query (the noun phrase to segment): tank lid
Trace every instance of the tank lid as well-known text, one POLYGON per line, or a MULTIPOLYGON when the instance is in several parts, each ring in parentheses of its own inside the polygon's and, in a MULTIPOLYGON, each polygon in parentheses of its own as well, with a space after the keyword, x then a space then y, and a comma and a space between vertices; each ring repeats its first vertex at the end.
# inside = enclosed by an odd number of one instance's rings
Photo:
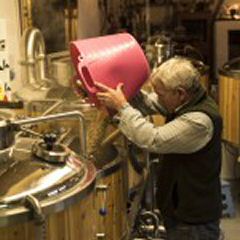
POLYGON ((235 58, 231 60, 223 65, 222 69, 219 70, 220 74, 231 77, 239 79, 240 77, 240 56, 239 58, 235 58))
POLYGON ((200 74, 203 75, 207 73, 208 73, 209 69, 209 66, 204 64, 202 61, 192 58, 188 58, 194 66, 196 68, 197 68, 200 74))
POLYGON ((75 154, 68 149, 68 155, 65 162, 48 163, 32 153, 32 149, 36 140, 28 138, 19 138, 14 146, 9 150, 9 154, 5 159, 5 161, 0 162, 0 204, 18 203, 22 201, 26 196, 31 195, 37 196, 40 201, 49 197, 55 196, 69 189, 82 180, 85 172, 84 165, 75 154))

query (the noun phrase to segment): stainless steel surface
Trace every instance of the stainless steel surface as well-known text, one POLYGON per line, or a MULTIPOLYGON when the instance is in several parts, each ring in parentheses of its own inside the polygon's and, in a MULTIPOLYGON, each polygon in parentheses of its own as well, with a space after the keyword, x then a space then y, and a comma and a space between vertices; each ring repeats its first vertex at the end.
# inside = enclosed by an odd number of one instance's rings
POLYGON ((157 66, 158 66, 162 63, 167 59, 170 57, 171 51, 170 39, 164 36, 158 38, 154 45, 155 45, 156 49, 157 57, 157 66))
POLYGON ((2 150, 8 148, 13 145, 14 141, 14 127, 11 125, 10 125, 8 120, 5 120, 0 118, 0 150, 2 150))
POLYGON ((51 150, 49 150, 46 143, 42 141, 38 141, 40 142, 36 142, 33 146, 32 151, 35 156, 41 159, 51 163, 66 163, 70 154, 70 153, 64 145, 60 144, 54 144, 51 150))
POLYGON ((0 150, 10 147, 13 144, 16 130, 20 130, 22 125, 31 124, 49 121, 66 119, 67 118, 77 118, 79 123, 79 134, 78 136, 80 140, 80 142, 79 146, 80 150, 79 152, 82 156, 87 157, 86 144, 86 132, 85 121, 82 113, 78 111, 71 111, 73 112, 68 112, 55 114, 46 116, 42 116, 34 118, 30 118, 18 120, 13 120, 11 121, 3 119, 0 118, 0 135, 1 139, 0 144, 0 150))
POLYGON ((65 99, 72 96, 71 94, 72 92, 56 83, 53 79, 48 78, 49 74, 49 66, 47 65, 45 44, 42 33, 39 29, 35 28, 27 28, 23 34, 21 51, 21 55, 23 59, 21 62, 22 67, 21 76, 23 82, 23 86, 20 90, 16 91, 14 95, 15 99, 23 100, 27 102, 34 100, 41 100, 49 98, 56 98, 60 99, 64 98, 65 99))
POLYGON ((32 147, 37 140, 21 138, 16 144, 10 154, 8 161, 2 164, 0 175, 1 180, 0 187, 0 204, 6 204, 19 201, 29 195, 35 195, 40 194, 39 199, 58 194, 60 189, 64 191, 71 187, 68 183, 70 179, 78 177, 79 182, 84 173, 84 166, 75 155, 69 153, 66 163, 62 165, 55 165, 47 164, 34 156, 32 153, 32 147))
POLYGON ((23 59, 22 64, 26 67, 27 77, 27 81, 31 87, 36 88, 34 89, 39 89, 45 86, 47 78, 46 77, 46 59, 45 52, 46 54, 45 44, 42 33, 41 33, 39 29, 35 28, 27 28, 24 33, 23 36, 23 43, 24 41, 23 51, 24 61, 23 59))
POLYGON ((240 79, 240 57, 236 58, 235 58, 228 62, 224 64, 222 68, 219 70, 220 74, 225 76, 232 77, 235 79, 240 79))
MULTIPOLYGON (((44 216, 60 211, 82 199, 89 193, 94 191, 96 177, 101 178, 116 171, 124 164, 118 156, 118 151, 114 145, 110 144, 116 135, 105 135, 106 126, 109 126, 109 120, 106 116, 98 115, 95 107, 86 103, 81 105, 82 112, 77 111, 67 112, 63 112, 50 115, 18 120, 11 120, 10 123, 14 126, 24 126, 28 127, 40 123, 51 121, 57 126, 60 121, 55 120, 71 120, 75 119, 75 122, 81 126, 77 132, 80 148, 80 159, 71 151, 67 149, 66 163, 48 163, 33 155, 32 146, 40 141, 29 138, 29 142, 23 141, 23 137, 19 136, 16 140, 16 144, 5 153, 4 161, 0 162, 0 227, 26 221, 33 220, 33 210, 25 205, 29 196, 33 196, 38 202, 41 210, 44 216), (101 146, 101 150, 96 155, 96 161, 104 162, 102 169, 97 172, 92 163, 86 161, 87 154, 86 147, 86 130, 85 117, 92 128, 91 133, 98 134, 97 128, 101 125, 100 139, 106 139, 104 146, 101 146), (91 124, 93 119, 94 124, 91 124)), ((56 101, 53 106, 46 114, 51 113, 62 107, 61 102, 56 101)), ((73 104, 70 109, 75 109, 76 105, 73 104)), ((76 133, 76 124, 72 131, 76 133)), ((97 140, 95 148, 100 146, 97 140)), ((89 134, 89 138, 94 137, 89 134)), ((61 122, 65 125, 65 121, 61 122)))
POLYGON ((79 132, 80 146, 79 144, 80 150, 80 154, 85 158, 87 157, 86 144, 86 129, 85 124, 84 117, 82 113, 78 111, 73 111, 71 112, 59 113, 46 116, 40 116, 40 117, 24 119, 20 120, 16 120, 12 122, 13 124, 18 125, 32 124, 42 122, 57 120, 60 120, 68 118, 77 118, 79 121, 79 132))
POLYGON ((70 57, 66 57, 52 62, 52 68, 51 70, 53 79, 60 85, 66 87, 70 87, 71 85, 71 80, 75 74, 74 75, 74 70, 70 57))
POLYGON ((39 148, 36 157, 33 153, 33 146, 39 144, 39 140, 29 138, 28 142, 24 141, 19 135, 15 145, 0 152, 2 161, 0 163, 0 226, 6 226, 12 223, 31 220, 33 216, 23 204, 29 196, 34 196, 39 201, 44 214, 62 210, 67 206, 77 201, 93 190, 96 176, 96 172, 95 167, 86 161, 86 135, 83 115, 77 111, 61 113, 45 116, 19 120, 13 120, 9 121, 5 120, 0 121, 0 129, 13 133, 15 129, 25 125, 69 118, 76 118, 80 126, 79 135, 81 152, 82 158, 80 159, 69 149, 57 143, 53 145, 53 149, 44 149, 39 155, 39 148), (53 163, 55 158, 55 164, 50 164, 42 160, 42 158, 53 163))
POLYGON ((38 199, 32 195, 27 195, 24 200, 25 200, 25 206, 32 210, 34 215, 35 221, 35 223, 40 224, 42 224, 44 222, 45 218, 42 211, 40 203, 38 199))
MULTIPOLYGON (((40 201, 41 208, 43 212, 43 214, 47 215, 52 213, 61 211, 73 204, 79 201, 91 192, 92 192, 95 184, 96 171, 94 167, 91 163, 87 163, 85 167, 86 171, 85 171, 81 181, 77 182, 70 188, 64 192, 61 192, 61 189, 56 189, 55 193, 56 192, 60 193, 56 196, 54 192, 47 198, 40 201)), ((29 221, 34 219, 29 209, 22 205, 0 204, 0 227, 7 226, 12 224, 16 224, 20 222, 24 222, 29 221)))
POLYGON ((18 137, 15 146, 5 155, 5 161, 0 161, 0 227, 16 223, 32 220, 34 216, 29 210, 33 211, 39 209, 44 216, 51 213, 63 210, 68 206, 80 200, 93 190, 95 184, 96 174, 96 168, 89 162, 85 162, 68 149, 68 158, 64 164, 50 164, 36 157, 32 154, 32 147, 37 140, 30 138, 18 137), (31 199, 31 196, 36 199, 35 204, 29 204, 29 196, 31 199))
POLYGON ((10 122, 11 121, 16 117, 14 113, 6 110, 2 110, 1 112, 0 110, 0 150, 2 150, 11 147, 14 142, 14 127, 9 124, 10 122))
POLYGON ((172 45, 170 37, 166 36, 164 35, 166 34, 162 34, 150 37, 149 36, 145 49, 146 55, 148 59, 153 70, 153 71, 166 60, 172 55, 172 45))

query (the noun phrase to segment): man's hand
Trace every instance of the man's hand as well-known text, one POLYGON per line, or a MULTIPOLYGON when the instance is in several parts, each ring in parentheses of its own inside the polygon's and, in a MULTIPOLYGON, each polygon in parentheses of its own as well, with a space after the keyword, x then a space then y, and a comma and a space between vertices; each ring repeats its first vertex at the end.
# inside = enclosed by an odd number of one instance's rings
POLYGON ((115 89, 110 88, 107 86, 97 82, 95 82, 95 85, 103 92, 98 92, 97 95, 98 98, 102 104, 108 107, 113 109, 120 110, 124 105, 127 101, 125 96, 122 90, 123 84, 123 83, 118 84, 117 88, 115 89))

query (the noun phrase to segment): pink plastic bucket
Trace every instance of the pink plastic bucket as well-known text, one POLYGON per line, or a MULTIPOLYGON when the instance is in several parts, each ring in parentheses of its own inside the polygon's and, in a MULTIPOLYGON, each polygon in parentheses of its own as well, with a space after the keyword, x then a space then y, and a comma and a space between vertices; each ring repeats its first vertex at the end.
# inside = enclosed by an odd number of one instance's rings
POLYGON ((124 83, 124 92, 128 100, 134 97, 148 77, 150 72, 149 65, 141 47, 134 38, 134 37, 127 33, 110 35, 94 38, 74 41, 70 43, 70 49, 72 60, 78 74, 77 78, 81 80, 85 89, 87 90, 91 102, 98 103, 96 94, 99 90, 95 86, 94 82, 96 81, 104 84, 114 89, 120 83, 124 83))

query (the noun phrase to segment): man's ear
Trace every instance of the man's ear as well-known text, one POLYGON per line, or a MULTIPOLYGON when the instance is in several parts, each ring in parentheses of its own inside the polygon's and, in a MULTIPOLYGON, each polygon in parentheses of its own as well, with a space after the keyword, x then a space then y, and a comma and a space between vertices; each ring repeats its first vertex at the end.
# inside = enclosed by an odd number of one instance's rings
POLYGON ((178 89, 177 87, 178 94, 179 92, 180 100, 183 104, 188 98, 188 94, 186 90, 187 89, 182 88, 184 87, 179 87, 178 89))

